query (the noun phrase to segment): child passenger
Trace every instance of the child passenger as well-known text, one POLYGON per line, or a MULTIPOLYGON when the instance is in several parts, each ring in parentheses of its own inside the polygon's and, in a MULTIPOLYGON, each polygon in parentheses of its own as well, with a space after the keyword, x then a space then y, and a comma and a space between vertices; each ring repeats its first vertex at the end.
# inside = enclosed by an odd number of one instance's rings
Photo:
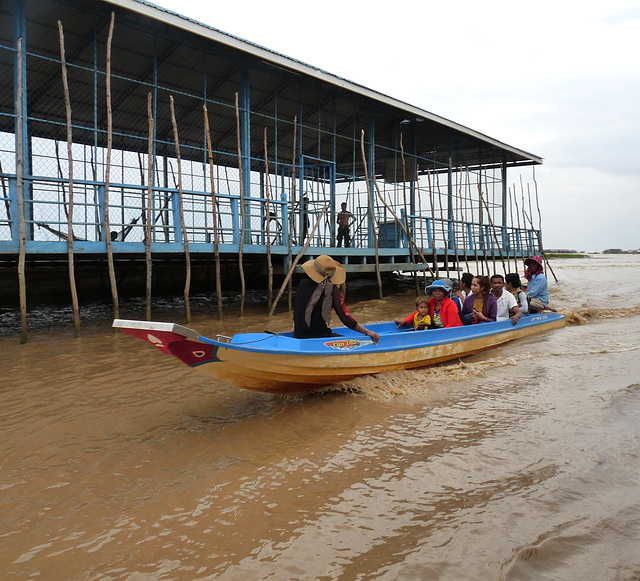
POLYGON ((421 297, 416 300, 416 305, 417 311, 413 313, 405 318, 398 319, 394 319, 398 329, 399 328, 405 325, 412 325, 415 330, 423 330, 429 328, 431 324, 431 318, 429 314, 429 299, 426 297, 421 297))

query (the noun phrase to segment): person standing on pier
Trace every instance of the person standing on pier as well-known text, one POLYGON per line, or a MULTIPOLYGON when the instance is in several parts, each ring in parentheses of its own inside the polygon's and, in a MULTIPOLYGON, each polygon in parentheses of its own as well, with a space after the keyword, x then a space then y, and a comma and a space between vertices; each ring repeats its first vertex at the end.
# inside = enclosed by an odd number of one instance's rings
POLYGON ((349 249, 351 242, 350 227, 355 221, 353 214, 347 210, 347 203, 343 202, 341 205, 341 210, 337 216, 338 229, 337 236, 337 247, 341 247, 344 239, 344 247, 349 249))

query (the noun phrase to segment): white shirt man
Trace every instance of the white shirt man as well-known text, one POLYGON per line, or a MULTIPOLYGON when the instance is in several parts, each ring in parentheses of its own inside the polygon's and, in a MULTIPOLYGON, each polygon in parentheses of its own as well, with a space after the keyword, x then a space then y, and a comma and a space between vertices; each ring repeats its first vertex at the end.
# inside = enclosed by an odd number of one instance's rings
POLYGON ((491 278, 491 292, 496 298, 498 307, 496 321, 503 321, 512 318, 514 326, 522 315, 519 309, 515 297, 509 292, 504 292, 504 278, 500 275, 493 275, 491 278))

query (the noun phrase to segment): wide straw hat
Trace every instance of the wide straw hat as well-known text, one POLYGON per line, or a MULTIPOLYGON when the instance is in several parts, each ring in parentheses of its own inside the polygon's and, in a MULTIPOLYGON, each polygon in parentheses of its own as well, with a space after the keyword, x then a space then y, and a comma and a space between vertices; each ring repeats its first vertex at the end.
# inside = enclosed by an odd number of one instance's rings
POLYGON ((321 255, 306 262, 301 266, 305 272, 315 283, 321 283, 328 274, 331 282, 338 285, 344 283, 346 279, 346 272, 342 265, 327 255, 321 255))
POLYGON ((448 297, 451 290, 443 280, 436 280, 429 286, 425 287, 425 294, 430 296, 433 290, 443 290, 448 297))

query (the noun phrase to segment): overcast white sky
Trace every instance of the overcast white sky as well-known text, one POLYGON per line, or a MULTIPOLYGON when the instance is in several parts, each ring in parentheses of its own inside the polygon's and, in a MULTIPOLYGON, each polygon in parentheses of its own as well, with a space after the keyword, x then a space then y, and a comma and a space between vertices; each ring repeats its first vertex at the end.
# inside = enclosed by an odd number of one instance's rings
MULTIPOLYGON (((598 252, 607 248, 640 249, 640 2, 629 0, 587 1, 549 0, 527 3, 502 0, 483 2, 464 0, 448 2, 426 0, 380 3, 339 1, 303 2, 288 0, 224 2, 213 0, 155 0, 155 4, 452 120, 518 148, 544 157, 544 165, 536 168, 545 246, 598 252)), ((531 182, 531 169, 522 169, 522 180, 531 182)), ((509 182, 519 182, 519 175, 510 174, 509 182)))

